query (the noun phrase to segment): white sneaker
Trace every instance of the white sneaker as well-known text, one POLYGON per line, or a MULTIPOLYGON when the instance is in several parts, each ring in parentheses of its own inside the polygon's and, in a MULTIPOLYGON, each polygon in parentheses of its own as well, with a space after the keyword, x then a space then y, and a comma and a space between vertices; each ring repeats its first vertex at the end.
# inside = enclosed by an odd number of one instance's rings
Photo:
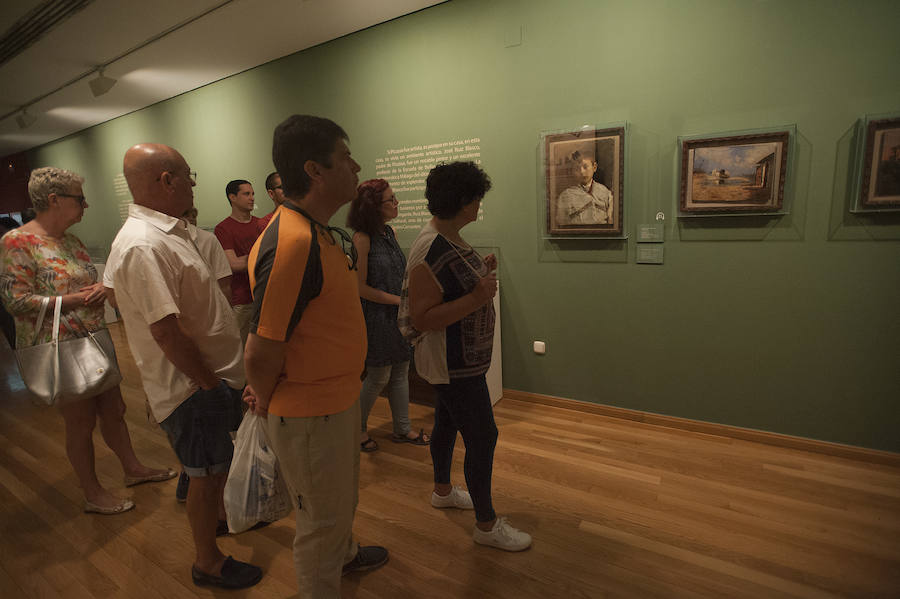
POLYGON ((483 531, 476 526, 474 530, 473 538, 476 543, 490 546, 512 552, 525 550, 532 544, 532 538, 529 534, 512 527, 508 522, 505 517, 498 517, 491 531, 483 531))
POLYGON ((458 486, 453 486, 450 493, 445 496, 441 496, 433 492, 431 498, 431 505, 436 508, 446 508, 473 509, 473 503, 470 494, 458 486))

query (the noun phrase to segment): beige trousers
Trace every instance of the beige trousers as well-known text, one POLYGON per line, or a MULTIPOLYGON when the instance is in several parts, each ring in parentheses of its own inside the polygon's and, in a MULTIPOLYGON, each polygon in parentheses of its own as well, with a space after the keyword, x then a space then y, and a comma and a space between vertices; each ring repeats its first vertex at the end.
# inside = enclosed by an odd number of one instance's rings
POLYGON ((250 328, 250 322, 253 312, 253 303, 249 304, 238 305, 232 306, 234 314, 236 318, 241 337, 243 347, 246 343, 250 328))
POLYGON ((343 412, 334 415, 304 418, 284 418, 269 414, 267 423, 270 443, 278 459, 293 500, 296 513, 296 531, 293 549, 300 598, 339 599, 342 567, 356 556, 358 545, 353 539, 352 526, 358 501, 360 418, 359 402, 355 401, 352 406, 343 412))

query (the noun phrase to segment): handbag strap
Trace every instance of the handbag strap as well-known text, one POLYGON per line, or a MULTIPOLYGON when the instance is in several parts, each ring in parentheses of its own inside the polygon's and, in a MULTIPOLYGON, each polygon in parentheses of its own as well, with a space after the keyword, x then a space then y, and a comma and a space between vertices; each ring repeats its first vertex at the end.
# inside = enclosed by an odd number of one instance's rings
POLYGON ((55 298, 43 297, 41 312, 39 316, 38 325, 33 346, 37 341, 39 328, 48 304, 51 299, 55 299, 53 322, 52 343, 58 342, 60 323, 73 335, 77 337, 78 335, 68 322, 67 318, 74 318, 78 324, 87 334, 82 337, 91 338, 104 355, 106 353, 95 337, 94 332, 88 330, 81 320, 74 312, 67 316, 62 314, 62 296, 56 296, 55 298))
POLYGON ((45 296, 42 297, 41 304, 37 319, 36 318, 34 337, 32 341, 32 345, 36 344, 39 332, 42 325, 43 321, 50 298, 50 297, 45 296))
MULTIPOLYGON (((35 330, 34 337, 32 341, 32 345, 36 345, 40 336, 41 329, 50 300, 55 300, 55 304, 52 325, 52 342, 57 342, 58 340, 62 306, 62 296, 57 296, 53 297, 43 296, 41 306, 35 326, 35 330)), ((75 333, 64 319, 63 323, 70 332, 75 333)))
POLYGON ((58 342, 59 330, 62 302, 62 296, 56 296, 55 300, 55 305, 53 323, 52 341, 55 343, 58 342))
POLYGON ((35 325, 34 334, 31 345, 36 345, 39 338, 42 325, 49 303, 52 298, 47 296, 43 296, 41 301, 41 305, 35 325))

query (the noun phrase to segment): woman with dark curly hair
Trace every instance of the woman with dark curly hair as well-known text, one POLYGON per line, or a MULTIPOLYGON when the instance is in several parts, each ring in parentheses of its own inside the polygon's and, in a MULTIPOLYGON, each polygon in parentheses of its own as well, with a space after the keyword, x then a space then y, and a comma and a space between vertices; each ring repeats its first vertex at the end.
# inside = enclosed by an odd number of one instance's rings
POLYGON ((368 435, 367 419, 375 400, 386 385, 393 423, 392 442, 427 445, 431 439, 421 429, 417 434, 412 432, 408 415, 409 396, 408 377, 410 347, 397 328, 397 313, 400 300, 399 294, 406 264, 405 258, 396 240, 393 229, 387 223, 398 215, 398 200, 385 179, 371 179, 359 185, 356 198, 351 202, 346 225, 356 230, 352 240, 358 255, 358 283, 367 330, 368 350, 366 361, 366 374, 360 394, 361 428, 361 451, 370 452, 378 449, 377 442, 368 435))
POLYGON ((498 262, 493 254, 482 257, 460 236, 460 229, 476 220, 482 199, 491 186, 489 177, 472 161, 437 165, 429 174, 426 183, 426 196, 433 218, 422 230, 412 246, 402 290, 398 324, 414 345, 416 369, 436 390, 435 416, 431 448, 434 472, 434 488, 430 503, 437 508, 475 509, 476 523, 473 535, 474 542, 510 551, 521 551, 531 546, 531 536, 512 527, 504 517, 498 518, 492 507, 491 488, 493 457, 498 435, 485 376, 491 361, 495 317, 493 302, 497 289, 495 270, 498 262), (466 449, 464 471, 468 492, 450 483, 451 465, 457 432, 461 433, 466 449))

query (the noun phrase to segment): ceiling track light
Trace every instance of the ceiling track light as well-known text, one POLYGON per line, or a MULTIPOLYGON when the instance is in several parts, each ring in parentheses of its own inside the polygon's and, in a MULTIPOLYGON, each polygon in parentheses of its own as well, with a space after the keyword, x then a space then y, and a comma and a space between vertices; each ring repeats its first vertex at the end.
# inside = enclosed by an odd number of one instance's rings
POLYGON ((30 114, 27 109, 23 109, 23 110, 15 119, 20 129, 25 129, 32 125, 37 119, 37 116, 30 114))
POLYGON ((98 73, 98 77, 90 81, 89 84, 91 90, 94 97, 98 97, 103 95, 110 91, 117 81, 116 79, 105 76, 103 69, 99 69, 98 73))

